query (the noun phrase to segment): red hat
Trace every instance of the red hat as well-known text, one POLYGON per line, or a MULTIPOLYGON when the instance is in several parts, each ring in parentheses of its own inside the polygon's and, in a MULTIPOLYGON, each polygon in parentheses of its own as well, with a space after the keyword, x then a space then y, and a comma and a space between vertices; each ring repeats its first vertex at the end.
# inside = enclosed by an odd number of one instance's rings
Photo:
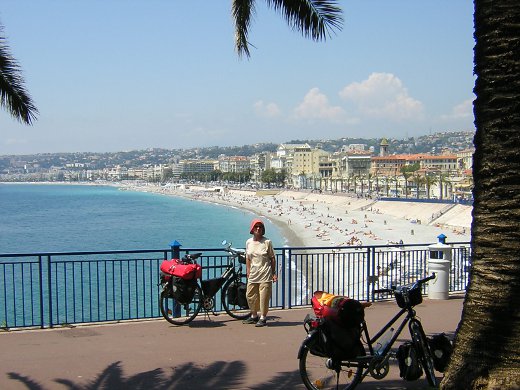
POLYGON ((259 219, 255 219, 251 222, 250 229, 250 234, 253 234, 254 232, 254 228, 256 225, 260 225, 262 229, 262 235, 266 234, 265 233, 265 227, 263 221, 259 219))

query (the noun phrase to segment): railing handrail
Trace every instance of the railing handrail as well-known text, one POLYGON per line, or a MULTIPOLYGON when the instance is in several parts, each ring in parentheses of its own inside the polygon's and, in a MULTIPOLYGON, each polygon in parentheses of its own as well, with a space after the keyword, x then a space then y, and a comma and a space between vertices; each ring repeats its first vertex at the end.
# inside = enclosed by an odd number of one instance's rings
MULTIPOLYGON (((162 249, 143 249, 121 250, 86 251, 49 252, 36 252, 14 253, 0 253, 0 258, 36 257, 41 256, 76 256, 85 255, 108 254, 131 254, 154 253, 171 253, 173 248, 166 248, 162 249)), ((436 242, 430 242, 428 243, 406 243, 400 244, 396 243, 392 244, 366 245, 358 246, 354 245, 350 246, 343 245, 297 246, 292 246, 274 247, 274 251, 281 251, 289 249, 293 250, 320 249, 350 249, 355 248, 359 249, 374 248, 387 248, 392 247, 396 248, 407 247, 424 247, 438 243, 436 242)), ((183 248, 180 252, 208 252, 225 251, 225 248, 195 248, 183 248)), ((463 241, 458 242, 449 242, 448 245, 469 245, 471 242, 463 241)))

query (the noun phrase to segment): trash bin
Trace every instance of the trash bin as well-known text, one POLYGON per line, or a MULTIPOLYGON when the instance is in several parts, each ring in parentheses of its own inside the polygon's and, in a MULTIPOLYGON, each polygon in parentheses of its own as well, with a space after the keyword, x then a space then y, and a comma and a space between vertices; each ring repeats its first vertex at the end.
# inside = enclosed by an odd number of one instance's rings
POLYGON ((446 237, 444 234, 438 236, 439 243, 429 245, 429 259, 428 263, 429 273, 435 273, 436 277, 428 283, 428 298, 433 299, 449 299, 449 279, 450 275, 452 246, 445 243, 446 237))

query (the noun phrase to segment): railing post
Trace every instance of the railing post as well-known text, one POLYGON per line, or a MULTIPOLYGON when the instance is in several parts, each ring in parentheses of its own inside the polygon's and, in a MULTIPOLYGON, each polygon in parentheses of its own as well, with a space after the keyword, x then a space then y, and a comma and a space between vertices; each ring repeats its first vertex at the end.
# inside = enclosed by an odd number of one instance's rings
POLYGON ((41 323, 40 326, 42 330, 44 327, 44 298, 43 293, 44 295, 43 278, 43 263, 42 256, 40 255, 38 256, 39 272, 39 279, 40 301, 40 319, 41 323))
POLYGON ((52 282, 51 263, 51 255, 47 256, 47 275, 48 289, 48 293, 49 297, 48 298, 49 308, 48 313, 49 311, 49 325, 52 329, 53 325, 53 320, 52 315, 53 317, 52 302, 52 282))
POLYGON ((180 246, 183 246, 176 240, 175 240, 169 244, 171 248, 171 252, 173 260, 174 259, 180 259, 180 246))
MULTIPOLYGON (((287 294, 288 302, 287 307, 290 309, 292 305, 291 286, 292 285, 291 266, 290 257, 291 259, 291 253, 290 249, 283 249, 282 264, 283 262, 282 282, 283 290, 287 289, 287 294), (285 282, 287 278, 288 283, 285 282), (286 258, 288 254, 288 259, 286 258)), ((282 308, 285 309, 285 293, 282 303, 282 308)))
POLYGON ((370 300, 370 282, 372 279, 371 271, 375 269, 375 254, 374 256, 375 251, 373 247, 367 247, 367 260, 368 258, 367 265, 366 286, 366 295, 365 300, 370 300))

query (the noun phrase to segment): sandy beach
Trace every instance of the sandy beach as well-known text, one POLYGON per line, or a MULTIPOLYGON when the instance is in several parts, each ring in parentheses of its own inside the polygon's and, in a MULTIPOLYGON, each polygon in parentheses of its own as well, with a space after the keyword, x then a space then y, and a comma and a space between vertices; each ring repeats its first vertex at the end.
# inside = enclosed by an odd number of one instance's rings
POLYGON ((436 243, 440 234, 447 236, 447 243, 470 241, 471 215, 472 207, 467 205, 398 201, 381 201, 342 194, 323 194, 306 191, 275 190, 266 191, 226 190, 221 193, 208 188, 191 186, 187 189, 164 186, 147 185, 124 187, 125 189, 159 193, 170 196, 179 196, 201 201, 212 202, 248 210, 260 217, 268 219, 279 227, 289 246, 296 247, 351 246, 399 244, 413 244, 436 243))

